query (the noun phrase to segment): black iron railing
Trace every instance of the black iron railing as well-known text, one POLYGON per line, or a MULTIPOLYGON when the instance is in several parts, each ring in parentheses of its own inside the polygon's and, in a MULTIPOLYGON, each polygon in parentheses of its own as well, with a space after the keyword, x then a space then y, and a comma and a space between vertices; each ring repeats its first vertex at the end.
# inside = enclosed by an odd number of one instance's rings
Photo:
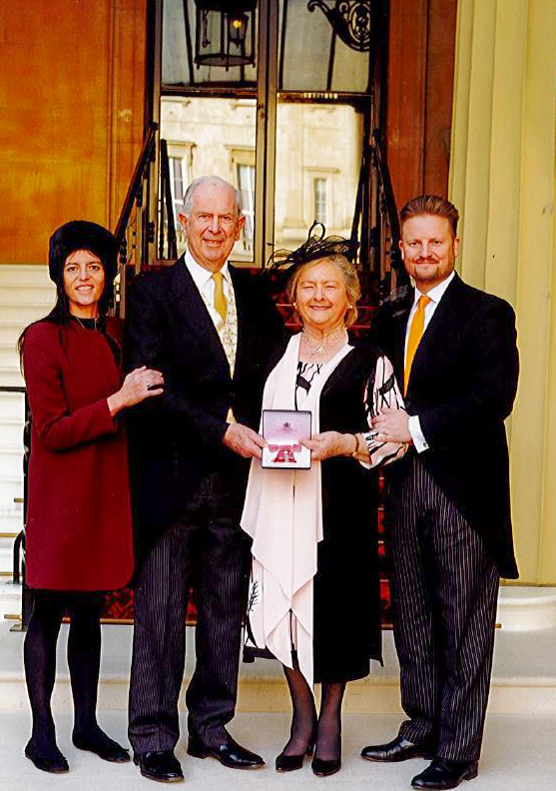
POLYGON ((120 263, 123 267, 128 263, 133 255, 132 251, 140 250, 140 260, 148 256, 148 247, 149 241, 154 241, 154 223, 150 218, 150 196, 148 188, 151 165, 155 162, 156 148, 156 135, 159 126, 155 123, 151 123, 132 177, 116 228, 115 233, 120 252, 120 263), (131 245, 127 239, 127 235, 134 210, 138 216, 135 217, 135 239, 131 245))
MULTIPOLYGON (((14 538, 12 562, 12 578, 10 582, 17 585, 22 584, 21 621, 12 630, 26 631, 32 607, 32 594, 25 584, 25 520, 27 501, 28 468, 30 448, 30 414, 28 402, 26 395, 26 388, 22 386, 0 386, 0 393, 18 393, 24 396, 23 457, 22 461, 23 483, 23 528, 14 538)), ((21 501, 17 497, 17 502, 21 501)))
POLYGON ((158 259, 176 259, 178 256, 176 231, 172 196, 171 189, 171 180, 167 144, 166 140, 160 139, 160 188, 159 211, 159 222, 158 226, 159 230, 158 255, 158 259))

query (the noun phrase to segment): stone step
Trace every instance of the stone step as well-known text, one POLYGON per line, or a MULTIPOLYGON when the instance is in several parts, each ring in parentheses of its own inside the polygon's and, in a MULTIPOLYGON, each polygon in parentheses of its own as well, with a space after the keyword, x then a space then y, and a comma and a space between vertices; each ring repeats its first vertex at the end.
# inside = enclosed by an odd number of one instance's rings
POLYGON ((23 458, 23 442, 10 444, 1 442, 0 445, 0 470, 10 473, 10 472, 17 473, 22 472, 23 458))
POLYGON ((14 503, 11 510, 8 512, 4 511, 0 513, 0 534, 4 535, 7 534, 19 534, 23 527, 23 505, 20 503, 14 503))
POLYGON ((51 306, 39 300, 22 300, 15 303, 6 304, 2 305, 2 319, 6 324, 13 325, 19 322, 20 330, 32 322, 44 317, 49 311, 51 306))
POLYGON ((22 286, 29 285, 29 286, 42 285, 54 288, 54 284, 50 280, 48 274, 48 267, 45 265, 8 265, 4 264, 0 266, 0 288, 5 283, 17 283, 22 286))
POLYGON ((56 290, 53 283, 21 283, 14 280, 5 280, 0 280, 0 310, 3 310, 3 306, 7 304, 18 304, 23 299, 28 302, 39 303, 45 306, 48 310, 54 305, 56 297, 56 290))
MULTIPOLYGON (((19 357, 15 343, 8 343, 0 342, 0 366, 10 366, 19 369, 19 357)), ((1 286, 0 291, 1 293, 1 286)))
POLYGON ((0 385, 5 386, 24 386, 24 379, 18 367, 12 366, 0 365, 0 385))
POLYGON ((500 591, 498 605, 497 620, 506 631, 521 632, 531 632, 546 629, 556 628, 556 587, 545 587, 535 588, 516 586, 503 586, 500 591))
POLYGON ((0 321, 0 342, 11 344, 15 347, 20 334, 23 329, 26 325, 25 321, 14 320, 6 321, 3 315, 0 321))
POLYGON ((16 502, 16 498, 18 499, 23 497, 23 473, 15 474, 0 471, 0 514, 8 516, 14 513, 20 512, 22 508, 21 504, 16 502))
MULTIPOLYGON (((15 417, 5 417, 0 413, 0 448, 3 446, 13 446, 21 448, 23 447, 23 426, 24 428, 23 418, 15 417)), ((0 411, 2 407, 2 403, 0 400, 0 411)))
POLYGON ((24 420, 24 408, 25 398, 24 393, 14 392, 0 392, 0 423, 4 420, 11 420, 16 419, 20 420, 22 425, 24 420))
POLYGON ((12 570, 13 564, 13 541, 11 546, 0 546, 0 571, 4 572, 8 572, 12 570))
POLYGON ((21 585, 14 585, 12 582, 4 580, 4 578, 0 576, 0 620, 4 620, 6 615, 14 615, 21 616, 21 585))
MULTIPOLYGON (((524 644, 513 634, 497 635, 494 667, 488 713, 542 715, 556 713, 556 669, 553 658, 556 648, 556 630, 546 630, 538 646, 544 658, 543 667, 535 667, 521 651, 524 644), (517 662, 521 672, 505 672, 517 662)), ((345 712, 386 713, 400 713, 398 669, 391 631, 383 634, 385 668, 374 663, 369 678, 349 683, 345 705, 345 712)), ((102 626, 103 644, 99 710, 125 710, 127 706, 132 634, 130 625, 106 625, 102 626)), ((252 665, 241 664, 238 710, 252 712, 277 712, 290 710, 289 697, 279 663, 269 660, 258 660, 252 665)), ((18 710, 28 705, 21 658, 23 635, 9 632, 14 620, 6 620, 0 627, 0 710, 18 710)), ((64 624, 58 644, 57 680, 53 704, 57 711, 71 711, 72 706, 67 666, 64 658, 68 627, 64 624)), ((185 684, 190 680, 193 667, 194 645, 194 630, 189 627, 186 631, 187 657, 185 684)), ((180 698, 180 705, 184 707, 184 694, 180 698)))

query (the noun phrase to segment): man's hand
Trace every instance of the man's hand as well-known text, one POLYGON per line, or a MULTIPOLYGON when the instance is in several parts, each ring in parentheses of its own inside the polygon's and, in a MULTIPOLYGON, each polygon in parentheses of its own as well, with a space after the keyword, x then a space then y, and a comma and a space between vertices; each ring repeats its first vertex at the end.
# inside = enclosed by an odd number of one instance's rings
POLYGON ((254 457, 260 460, 262 457, 262 449, 267 444, 264 438, 248 427, 242 424, 237 423, 233 423, 228 426, 222 441, 224 445, 237 454, 245 458, 250 458, 254 457))
POLYGON ((312 451, 312 461, 321 461, 335 456, 346 455, 351 455, 356 449, 356 441, 353 434, 344 434, 334 431, 328 431, 316 435, 310 440, 301 440, 301 444, 308 448, 312 451))
POLYGON ((408 423, 409 417, 405 410, 397 409, 385 409, 383 412, 372 420, 372 428, 378 430, 377 439, 382 442, 391 442, 412 443, 412 438, 408 428, 408 423))

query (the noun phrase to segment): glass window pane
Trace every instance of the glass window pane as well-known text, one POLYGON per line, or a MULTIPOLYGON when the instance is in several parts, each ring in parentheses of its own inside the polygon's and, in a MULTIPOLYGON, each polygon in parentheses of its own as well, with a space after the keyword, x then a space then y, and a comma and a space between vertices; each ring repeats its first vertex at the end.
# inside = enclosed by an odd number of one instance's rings
POLYGON ((349 237, 354 213, 361 162, 362 142, 362 116, 352 106, 343 104, 334 105, 308 104, 281 101, 278 105, 278 129, 276 162, 275 241, 276 248, 294 249, 306 239, 308 230, 315 220, 323 222, 327 233, 349 237))
MULTIPOLYGON (((340 39, 321 7, 316 6, 311 12, 308 0, 280 0, 281 11, 280 22, 281 28, 279 62, 279 89, 286 91, 322 91, 365 93, 368 86, 369 52, 361 52, 351 48, 340 39)), ((328 7, 332 8, 334 4, 328 1, 328 7)))
MULTIPOLYGON (((168 141, 172 190, 177 217, 181 192, 182 199, 189 182, 201 176, 215 175, 232 183, 242 194, 246 219, 244 232, 234 247, 231 258, 235 261, 250 263, 253 259, 253 235, 255 211, 254 191, 255 187, 255 144, 256 100, 247 98, 177 97, 161 98, 161 137, 168 141), (187 150, 187 158, 176 156, 176 150, 187 150)), ((180 233, 177 238, 179 255, 185 250, 185 240, 180 233)))

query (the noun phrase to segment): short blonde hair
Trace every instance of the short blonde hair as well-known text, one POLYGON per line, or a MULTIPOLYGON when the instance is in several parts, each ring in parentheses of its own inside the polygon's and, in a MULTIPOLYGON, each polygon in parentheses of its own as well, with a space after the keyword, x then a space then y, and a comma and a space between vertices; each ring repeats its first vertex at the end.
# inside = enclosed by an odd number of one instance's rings
POLYGON ((355 267, 343 254, 335 254, 311 260, 296 267, 289 280, 287 286, 287 293, 288 299, 291 303, 295 303, 296 299, 298 283, 302 273, 305 272, 314 266, 325 261, 330 261, 336 266, 342 276, 348 299, 349 307, 344 318, 346 328, 350 327, 356 322, 358 315, 356 304, 361 295, 361 288, 357 272, 355 267))

